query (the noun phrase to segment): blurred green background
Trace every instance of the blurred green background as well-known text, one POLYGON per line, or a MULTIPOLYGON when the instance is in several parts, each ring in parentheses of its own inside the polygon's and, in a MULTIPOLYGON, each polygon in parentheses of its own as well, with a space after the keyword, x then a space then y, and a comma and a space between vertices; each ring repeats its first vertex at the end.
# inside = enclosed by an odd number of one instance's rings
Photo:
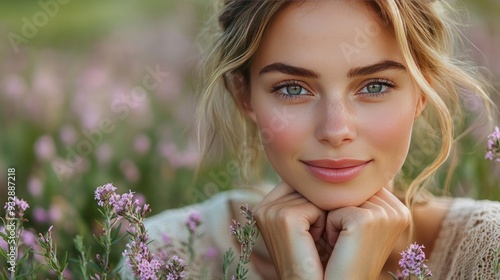
MULTIPOLYGON (((92 243, 91 233, 99 233, 100 229, 96 222, 99 216, 93 194, 96 187, 111 182, 123 193, 130 189, 151 205, 154 213, 170 208, 198 202, 239 184, 238 178, 225 162, 215 163, 195 180, 194 171, 199 159, 191 129, 194 108, 193 95, 197 87, 193 72, 200 56, 196 39, 214 4, 212 0, 86 1, 70 0, 14 1, 2 0, 0 6, 0 94, 0 203, 7 200, 7 168, 14 167, 16 171, 16 194, 32 205, 27 212, 29 225, 39 232, 54 224, 60 250, 74 252, 72 240, 76 234, 84 234, 86 243, 92 243)), ((500 200, 500 165, 484 160, 485 138, 489 132, 480 127, 460 142, 460 161, 452 181, 452 194, 500 200)), ((470 0, 463 2, 470 13, 470 25, 463 28, 470 41, 471 57, 488 69, 495 87, 500 89, 500 0, 470 0)), ((471 120, 481 108, 473 100, 465 105, 471 120)), ((437 177, 438 186, 444 181, 446 170, 437 177)), ((115 252, 114 261, 118 259, 120 252, 115 252)), ((496 95, 495 102, 500 104, 496 95)))

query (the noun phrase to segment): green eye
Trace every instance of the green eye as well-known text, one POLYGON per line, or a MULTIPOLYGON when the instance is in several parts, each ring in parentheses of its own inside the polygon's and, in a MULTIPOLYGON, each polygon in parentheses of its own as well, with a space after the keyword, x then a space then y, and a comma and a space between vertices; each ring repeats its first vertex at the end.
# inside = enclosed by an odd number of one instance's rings
POLYGON ((361 94, 366 94, 372 96, 381 96, 390 91, 390 88, 395 88, 395 84, 392 82, 388 80, 382 79, 384 80, 375 79, 377 80, 372 80, 367 83, 358 93, 361 94))
POLYGON ((273 86, 271 90, 271 92, 272 92, 278 95, 279 97, 284 98, 300 98, 307 95, 311 95, 310 92, 304 87, 302 82, 293 80, 287 80, 273 86))
POLYGON ((301 86, 294 85, 292 86, 288 86, 287 85, 286 90, 289 95, 298 95, 302 93, 303 89, 301 86))
POLYGON ((383 91, 383 85, 378 83, 373 83, 375 84, 371 84, 366 87, 367 88, 367 92, 372 93, 378 93, 382 91, 383 91))

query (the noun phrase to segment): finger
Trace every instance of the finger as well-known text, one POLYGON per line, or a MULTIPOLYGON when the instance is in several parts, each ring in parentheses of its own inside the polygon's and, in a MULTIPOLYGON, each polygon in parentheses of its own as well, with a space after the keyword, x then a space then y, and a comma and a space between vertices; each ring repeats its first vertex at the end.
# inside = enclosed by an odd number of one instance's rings
POLYGON ((327 216, 326 225, 326 231, 328 239, 327 239, 330 246, 334 247, 337 240, 342 231, 346 230, 345 226, 352 215, 352 211, 356 211, 355 207, 347 207, 341 208, 329 212, 327 216))
POLYGON ((323 212, 311 225, 309 231, 315 242, 318 242, 324 234, 326 226, 326 219, 327 213, 323 211, 323 212))
POLYGON ((279 184, 270 191, 264 198, 262 202, 266 202, 275 201, 290 194, 295 192, 296 191, 287 184, 288 183, 282 182, 279 184))
POLYGON ((399 217, 403 219, 409 218, 411 215, 407 206, 397 197, 387 189, 383 188, 367 201, 366 205, 362 205, 362 207, 375 209, 377 207, 388 215, 396 218, 399 217))
POLYGON ((301 197, 297 197, 292 193, 287 196, 260 208, 255 212, 257 225, 261 233, 269 252, 282 279, 289 279, 289 272, 300 276, 299 279, 322 279, 323 269, 312 235, 309 231, 311 229, 311 225, 316 223, 315 230, 319 227, 320 223, 315 222, 325 215, 324 211, 318 208, 313 204, 301 197), (288 196, 295 196, 295 199, 287 200, 288 196), (311 277, 312 274, 320 277, 311 277))
POLYGON ((298 193, 294 192, 288 194, 283 197, 279 197, 275 200, 263 200, 257 204, 254 208, 254 210, 259 209, 257 208, 266 209, 266 211, 278 211, 286 207, 291 207, 303 204, 307 204, 310 203, 310 202, 298 193))
POLYGON ((375 194, 372 198, 379 198, 381 199, 389 205, 394 208, 398 208, 405 205, 404 204, 397 196, 396 196, 391 192, 388 190, 384 188, 383 187, 380 191, 375 194))

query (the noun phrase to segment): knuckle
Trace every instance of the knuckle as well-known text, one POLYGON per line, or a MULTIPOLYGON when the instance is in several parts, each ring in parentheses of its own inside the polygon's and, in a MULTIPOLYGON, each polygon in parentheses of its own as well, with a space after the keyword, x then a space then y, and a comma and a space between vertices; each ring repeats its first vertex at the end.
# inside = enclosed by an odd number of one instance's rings
POLYGON ((259 205, 255 206, 253 211, 254 217, 255 217, 257 221, 263 221, 265 219, 265 215, 267 211, 266 211, 265 207, 263 207, 259 205))
POLYGON ((289 223, 290 221, 294 216, 292 209, 288 208, 281 208, 276 211, 276 215, 275 215, 277 223, 284 225, 289 223))
POLYGON ((254 215, 258 224, 262 224, 278 226, 276 227, 284 226, 291 224, 297 215, 292 207, 286 207, 275 205, 270 205, 263 207, 256 207, 254 211, 254 215))
POLYGON ((407 208, 405 206, 400 215, 402 223, 404 223, 405 226, 409 226, 411 222, 412 218, 412 216, 411 211, 407 208))

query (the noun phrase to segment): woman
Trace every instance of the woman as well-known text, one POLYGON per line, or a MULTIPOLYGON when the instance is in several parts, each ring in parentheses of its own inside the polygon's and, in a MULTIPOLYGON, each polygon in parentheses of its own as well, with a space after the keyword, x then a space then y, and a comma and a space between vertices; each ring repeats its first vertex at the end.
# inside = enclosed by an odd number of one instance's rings
MULTIPOLYGON (((400 252, 414 242, 424 245, 434 279, 495 279, 494 263, 496 251, 500 245, 500 203, 467 199, 433 198, 426 191, 434 173, 452 151, 454 128, 460 116, 460 98, 463 91, 471 92, 483 101, 488 115, 491 102, 476 71, 453 58, 453 26, 442 1, 381 0, 377 1, 263 1, 225 0, 218 18, 220 26, 214 44, 210 47, 204 69, 205 87, 199 98, 198 116, 201 148, 204 155, 224 150, 238 156, 243 176, 254 180, 254 170, 263 151, 282 181, 264 197, 243 190, 222 194, 204 203, 181 210, 170 210, 149 220, 148 228, 156 240, 165 231, 172 235, 187 209, 198 208, 205 220, 205 235, 198 248, 214 247, 223 250, 228 238, 224 231, 231 218, 237 218, 238 206, 245 202, 252 204, 262 240, 255 246, 249 279, 392 279, 388 271, 397 272, 400 252), (435 140, 438 148, 431 163, 407 186, 398 180, 412 141, 416 141, 435 140), (431 128, 439 137, 433 138, 423 128, 431 128)), ((210 278, 220 271, 221 253, 204 273, 210 278)), ((186 231, 173 234, 180 238, 186 231)))

